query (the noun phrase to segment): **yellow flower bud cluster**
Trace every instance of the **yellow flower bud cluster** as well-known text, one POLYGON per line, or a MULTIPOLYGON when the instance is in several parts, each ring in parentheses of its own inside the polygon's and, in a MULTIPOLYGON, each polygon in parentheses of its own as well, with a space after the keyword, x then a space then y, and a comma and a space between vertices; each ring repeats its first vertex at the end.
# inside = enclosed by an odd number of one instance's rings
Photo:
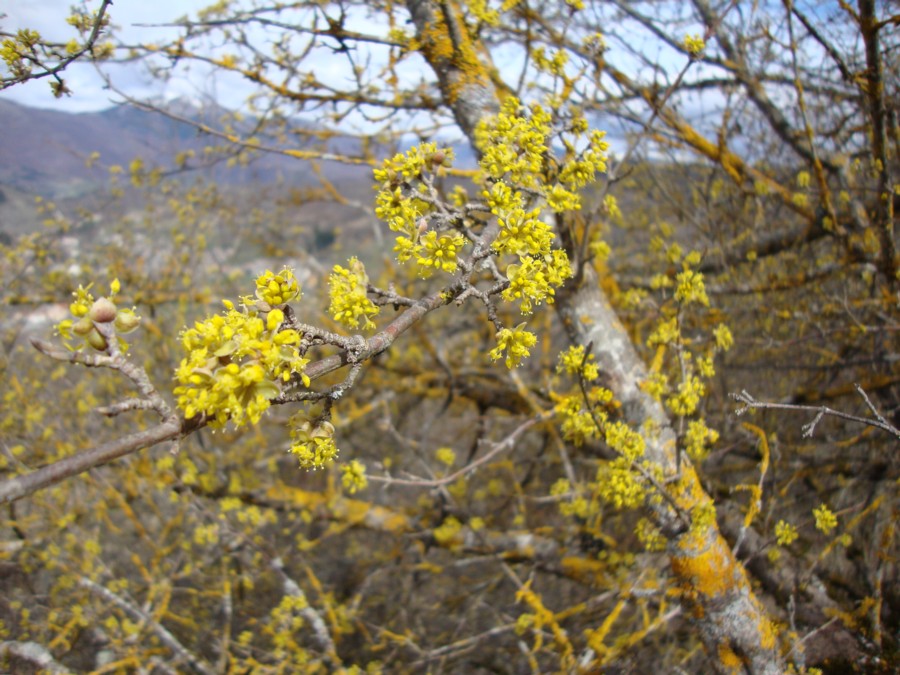
POLYGON ((777 543, 781 546, 787 546, 794 542, 798 538, 799 534, 795 526, 783 520, 779 520, 775 527, 775 535, 777 543))
POLYGON ((817 529, 826 534, 830 533, 838 524, 837 517, 829 508, 826 504, 823 503, 817 508, 812 511, 815 519, 815 525, 817 529))
POLYGON ((237 426, 257 422, 270 405, 270 401, 281 393, 281 386, 297 374, 307 387, 310 379, 302 371, 309 361, 300 354, 300 334, 294 329, 282 327, 285 317, 283 309, 275 307, 299 295, 299 287, 290 269, 276 275, 268 270, 256 280, 258 301, 246 297, 240 311, 229 301, 225 301, 225 312, 196 323, 181 335, 185 354, 175 373, 177 403, 187 419, 202 414, 209 417, 211 426, 220 427, 230 420, 237 426))
POLYGON ((256 279, 256 297, 270 306, 268 307, 257 307, 266 311, 270 308, 279 306, 289 302, 300 295, 299 285, 291 270, 286 269, 276 275, 268 269, 256 279))

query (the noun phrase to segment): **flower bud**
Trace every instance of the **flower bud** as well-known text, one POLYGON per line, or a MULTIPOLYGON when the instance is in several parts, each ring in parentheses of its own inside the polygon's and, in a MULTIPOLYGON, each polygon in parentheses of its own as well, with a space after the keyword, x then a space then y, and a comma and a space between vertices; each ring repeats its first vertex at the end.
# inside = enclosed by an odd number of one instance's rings
POLYGON ((334 435, 335 429, 331 423, 327 421, 324 421, 319 423, 319 424, 311 434, 312 438, 330 438, 334 435))
POLYGON ((72 332, 82 337, 88 335, 94 328, 93 322, 87 317, 83 317, 72 325, 72 332))
POLYGON ((85 339, 90 346, 99 351, 104 351, 108 348, 108 343, 105 337, 100 334, 94 327, 88 334, 85 339))
POLYGON ((122 309, 116 314, 115 323, 115 327, 118 332, 124 334, 132 331, 138 327, 142 318, 135 314, 133 310, 127 309, 122 309))
POLYGON ((89 318, 96 323, 108 323, 116 320, 117 309, 114 303, 106 297, 101 297, 95 301, 89 311, 89 318))

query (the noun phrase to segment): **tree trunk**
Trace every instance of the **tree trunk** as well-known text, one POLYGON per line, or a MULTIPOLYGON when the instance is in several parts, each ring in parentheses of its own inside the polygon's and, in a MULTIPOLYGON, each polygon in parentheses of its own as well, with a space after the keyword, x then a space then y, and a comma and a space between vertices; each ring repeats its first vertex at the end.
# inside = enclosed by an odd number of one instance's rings
MULTIPOLYGON (((715 523, 703 528, 689 528, 689 518, 694 509, 712 504, 687 457, 680 458, 680 478, 668 486, 668 499, 648 499, 646 505, 668 539, 668 555, 683 607, 695 623, 708 650, 720 673, 744 672, 771 675, 784 672, 775 627, 752 590, 745 568, 737 561, 715 523)), ((573 342, 590 346, 603 374, 611 379, 613 392, 622 404, 627 421, 644 435, 646 443, 645 458, 662 467, 665 477, 677 475, 676 434, 662 406, 638 387, 647 376, 646 368, 601 288, 592 268, 586 266, 577 283, 561 289, 556 298, 558 312, 573 342)), ((472 43, 451 1, 407 0, 407 5, 414 21, 421 50, 437 76, 444 97, 461 129, 471 138, 479 120, 499 109, 499 98, 494 69, 485 50, 472 43)))

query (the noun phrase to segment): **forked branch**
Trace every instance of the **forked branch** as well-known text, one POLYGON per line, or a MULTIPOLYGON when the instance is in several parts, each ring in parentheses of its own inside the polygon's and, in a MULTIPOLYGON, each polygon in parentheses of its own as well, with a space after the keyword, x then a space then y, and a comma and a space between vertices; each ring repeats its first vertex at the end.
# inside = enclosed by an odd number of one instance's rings
POLYGON ((735 410, 736 415, 741 415, 751 409, 770 409, 793 410, 815 413, 813 420, 802 427, 802 437, 811 437, 820 421, 826 416, 832 416, 881 429, 900 439, 900 429, 889 423, 873 404, 866 393, 859 384, 854 384, 856 389, 875 418, 862 417, 830 408, 826 406, 812 406, 793 404, 777 403, 757 400, 745 390, 730 394, 731 398, 743 404, 735 410))

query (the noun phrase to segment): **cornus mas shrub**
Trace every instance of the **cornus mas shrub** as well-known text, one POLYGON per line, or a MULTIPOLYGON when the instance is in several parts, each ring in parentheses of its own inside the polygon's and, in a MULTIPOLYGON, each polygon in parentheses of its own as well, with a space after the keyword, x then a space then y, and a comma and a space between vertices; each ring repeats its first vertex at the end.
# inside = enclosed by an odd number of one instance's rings
MULTIPOLYGON (((179 184, 140 160, 109 169, 119 195, 123 179, 148 199, 145 219, 123 212, 117 241, 99 244, 75 284, 55 266, 59 236, 72 227, 55 205, 40 204, 48 229, 3 248, 4 296, 12 307, 45 296, 69 305, 52 338, 32 340, 43 358, 32 367, 21 349, 5 366, 1 499, 4 503, 0 656, 5 667, 84 672, 646 672, 891 672, 896 666, 896 465, 896 358, 897 265, 893 218, 897 21, 869 1, 826 9, 797 4, 446 2, 411 0, 405 3, 216 3, 172 27, 178 36, 165 44, 120 45, 121 58, 143 58, 157 76, 196 61, 252 84, 252 124, 232 114, 212 122, 160 110, 206 134, 209 150, 179 152, 176 169, 219 160, 240 165, 265 152, 311 161, 322 184, 279 200, 179 184), (303 214, 322 200, 369 213, 378 224, 370 247, 358 231, 338 233, 325 268, 311 252, 303 214), (330 179, 321 162, 368 166, 374 192, 353 196, 330 179), (223 240, 266 251, 254 274, 222 274, 223 240), (377 138, 337 153, 331 134, 361 122, 378 126, 377 138), (603 130, 623 124, 629 134, 622 156, 614 157, 603 130), (452 127, 476 157, 463 165, 441 131, 452 127), (321 76, 321 55, 347 64, 344 80, 321 76), (696 118, 685 113, 699 91, 711 110, 696 118), (142 227, 156 246, 153 257, 137 254, 142 227), (297 125, 293 115, 312 111, 321 125, 297 125)), ((5 35, 3 58, 16 83, 70 62, 37 32, 5 35)), ((104 2, 96 14, 78 14, 72 58, 87 57, 107 26, 104 2)))

